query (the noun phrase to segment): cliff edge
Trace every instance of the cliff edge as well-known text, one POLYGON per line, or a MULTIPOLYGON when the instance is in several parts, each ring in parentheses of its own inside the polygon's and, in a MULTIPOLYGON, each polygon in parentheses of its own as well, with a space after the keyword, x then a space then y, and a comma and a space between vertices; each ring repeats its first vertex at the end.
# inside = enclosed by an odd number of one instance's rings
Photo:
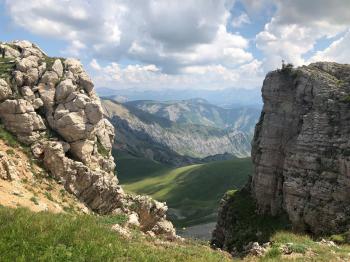
MULTIPOLYGON (((293 229, 317 235, 333 234, 347 231, 350 227, 350 112, 350 65, 324 62, 319 62, 293 69, 289 67, 268 73, 261 88, 264 105, 259 121, 256 126, 254 138, 252 144, 252 159, 254 166, 254 171, 251 182, 245 189, 255 203, 255 213, 275 217, 286 214, 293 229)), ((234 203, 226 196, 222 204, 216 229, 213 234, 213 243, 221 247, 229 246, 232 250, 232 236, 235 232, 235 227, 239 222, 229 210, 234 203)))

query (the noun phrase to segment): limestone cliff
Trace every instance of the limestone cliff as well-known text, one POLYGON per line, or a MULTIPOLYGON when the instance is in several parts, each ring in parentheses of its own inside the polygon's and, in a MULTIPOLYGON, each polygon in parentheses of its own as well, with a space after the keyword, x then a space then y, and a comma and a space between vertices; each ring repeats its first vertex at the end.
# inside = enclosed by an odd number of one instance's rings
MULTIPOLYGON (((320 62, 300 67, 296 69, 288 68, 271 72, 265 78, 262 89, 264 105, 259 122, 256 126, 254 138, 252 144, 252 159, 254 166, 254 172, 250 186, 250 192, 256 203, 257 212, 274 216, 286 212, 294 229, 312 233, 316 235, 343 232, 350 228, 350 130, 350 65, 344 65, 333 63, 320 62)), ((225 235, 227 231, 222 225, 229 223, 230 217, 226 217, 226 221, 220 221, 214 234, 214 239, 219 240, 219 245, 225 245, 225 235)), ((222 212, 227 209, 226 201, 221 208, 222 212)), ((235 229, 231 227, 232 235, 235 229)))
POLYGON ((123 192, 114 173, 115 166, 111 151, 114 138, 114 128, 103 116, 103 110, 94 89, 94 85, 78 60, 48 57, 42 50, 35 45, 27 41, 15 41, 11 43, 0 43, 0 119, 6 130, 10 131, 20 142, 31 147, 33 155, 42 162, 51 175, 63 184, 66 190, 77 197, 88 206, 91 210, 100 214, 106 214, 122 212, 128 214, 139 223, 142 230, 165 234, 170 238, 175 237, 172 225, 166 219, 165 214, 167 209, 165 205, 146 197, 128 195, 123 192))

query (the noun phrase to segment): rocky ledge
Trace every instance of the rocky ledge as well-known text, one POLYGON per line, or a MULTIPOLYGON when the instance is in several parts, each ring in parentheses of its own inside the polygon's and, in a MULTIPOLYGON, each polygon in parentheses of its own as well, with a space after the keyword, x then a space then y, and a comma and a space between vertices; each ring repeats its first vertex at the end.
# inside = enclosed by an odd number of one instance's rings
POLYGON ((31 147, 34 156, 42 161, 45 167, 56 179, 62 183, 67 191, 75 195, 93 211, 102 214, 124 213, 128 214, 131 221, 145 232, 149 231, 158 234, 162 234, 169 239, 176 239, 175 231, 171 223, 166 220, 166 205, 148 197, 132 196, 123 192, 114 173, 115 166, 111 151, 114 138, 114 128, 104 116, 100 101, 94 90, 94 85, 78 60, 48 57, 39 47, 27 41, 15 41, 10 43, 0 43, 0 119, 5 128, 17 137, 19 141, 31 147))
MULTIPOLYGON (((320 62, 294 69, 290 67, 271 72, 265 78, 262 89, 264 105, 259 122, 256 126, 254 138, 252 144, 252 159, 254 166, 254 173, 249 187, 251 195, 256 203, 257 213, 267 215, 277 216, 286 213, 294 229, 318 235, 341 233, 350 229, 350 65, 324 62, 320 62)), ((234 234, 234 228, 229 232, 223 225, 228 224, 231 218, 225 213, 225 221, 221 221, 214 232, 213 239, 219 246, 226 246, 225 235, 234 234)), ((226 206, 220 210, 227 210, 226 206)))

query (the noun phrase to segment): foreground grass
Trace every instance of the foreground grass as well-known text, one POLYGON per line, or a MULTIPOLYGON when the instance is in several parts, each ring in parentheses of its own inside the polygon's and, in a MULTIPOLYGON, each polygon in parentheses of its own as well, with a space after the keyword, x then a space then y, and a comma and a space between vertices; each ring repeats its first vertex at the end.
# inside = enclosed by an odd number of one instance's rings
POLYGON ((73 216, 66 214, 54 214, 46 212, 38 213, 33 213, 26 209, 13 209, 0 207, 0 261, 229 261, 228 257, 220 252, 216 252, 206 247, 194 242, 182 244, 175 244, 160 246, 152 243, 141 237, 139 233, 135 232, 133 239, 129 240, 124 239, 114 232, 109 229, 112 224, 125 222, 125 217, 121 216, 107 217, 99 217, 88 215, 73 216))
POLYGON ((185 218, 174 218, 173 221, 176 226, 189 226, 207 222, 211 222, 216 221, 216 212, 219 205, 219 201, 227 190, 232 188, 237 189, 243 187, 252 171, 251 158, 237 159, 192 165, 173 169, 140 160, 134 159, 127 162, 131 172, 124 175, 123 171, 118 173, 121 182, 126 190, 140 194, 150 195, 154 198, 160 201, 166 201, 169 207, 177 209, 185 218), (141 175, 143 169, 145 173, 141 175), (151 172, 147 174, 147 169, 151 172), (129 163, 133 160, 133 164, 129 163))
MULTIPOLYGON (((261 215, 256 213, 256 205, 249 191, 245 188, 238 191, 232 190, 227 192, 224 197, 225 205, 221 215, 223 216, 226 222, 225 226, 227 231, 225 242, 226 247, 231 250, 235 247, 239 252, 243 251, 245 245, 250 242, 254 242, 265 243, 271 241, 271 236, 277 232, 290 229, 291 227, 288 218, 286 214, 281 214, 277 216, 261 215)), ((216 243, 214 239, 213 244, 220 246, 220 243, 216 243)))
MULTIPOLYGON (((226 207, 222 214, 227 218, 225 226, 227 230, 225 237, 225 247, 229 250, 235 249, 240 252, 244 251, 244 247, 247 243, 256 241, 262 244, 270 241, 271 245, 262 257, 250 256, 243 257, 243 261, 259 261, 263 262, 296 261, 350 261, 350 245, 346 244, 340 244, 337 246, 333 246, 328 243, 321 243, 322 237, 313 238, 305 234, 300 234, 292 231, 287 216, 282 214, 278 216, 260 215, 255 212, 255 203, 246 188, 236 191, 228 191, 224 198, 226 202, 226 207), (286 249, 289 251, 282 251, 286 249)), ((327 240, 332 240, 336 236, 322 236, 327 240)), ((213 244, 217 244, 214 240, 213 244)))
POLYGON ((329 246, 321 244, 313 239, 309 236, 290 232, 286 231, 279 231, 274 234, 270 239, 272 246, 270 250, 261 258, 253 257, 248 257, 243 260, 250 261, 273 262, 288 261, 318 261, 322 262, 337 261, 350 261, 350 245, 329 246), (282 254, 281 247, 284 246, 288 246, 291 252, 291 254, 286 255, 282 254))

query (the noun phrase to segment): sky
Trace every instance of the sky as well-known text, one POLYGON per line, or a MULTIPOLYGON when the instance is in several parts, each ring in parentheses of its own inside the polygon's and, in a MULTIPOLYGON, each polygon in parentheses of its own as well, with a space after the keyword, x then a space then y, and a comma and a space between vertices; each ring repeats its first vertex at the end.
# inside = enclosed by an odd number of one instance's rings
POLYGON ((0 41, 28 40, 38 44, 49 56, 66 57, 73 57, 80 60, 94 81, 97 88, 104 87, 115 89, 156 90, 172 89, 176 90, 195 89, 217 90, 222 89, 260 89, 266 72, 280 68, 282 59, 297 66, 317 61, 331 61, 348 63, 350 59, 350 0, 177 0, 0 0, 0 41))

